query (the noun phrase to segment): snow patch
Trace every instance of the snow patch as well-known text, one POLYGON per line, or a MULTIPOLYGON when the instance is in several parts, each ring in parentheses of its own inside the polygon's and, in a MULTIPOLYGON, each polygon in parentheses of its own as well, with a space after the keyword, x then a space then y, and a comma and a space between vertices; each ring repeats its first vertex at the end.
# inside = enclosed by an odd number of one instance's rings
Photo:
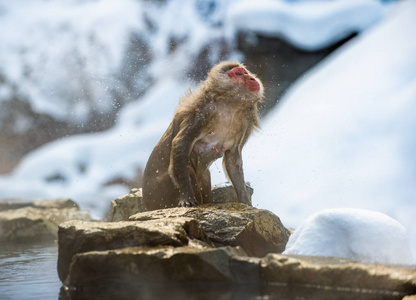
POLYGON ((326 208, 351 207, 366 209, 376 209, 395 218, 408 229, 413 248, 416 249, 416 228, 413 223, 416 212, 416 175, 414 171, 416 166, 416 140, 414 135, 416 102, 416 39, 412 38, 416 22, 416 1, 401 2, 384 22, 367 31, 341 48, 294 85, 274 111, 264 120, 261 131, 250 139, 243 151, 246 180, 251 182, 254 189, 253 202, 278 214, 286 226, 296 228, 306 217, 326 208))
POLYGON ((29 100, 35 112, 48 114, 58 119, 78 123, 86 120, 91 110, 106 111, 112 109, 113 98, 109 88, 115 88, 117 81, 113 76, 120 66, 131 32, 143 29, 144 25, 139 15, 143 6, 137 1, 130 0, 118 1, 105 0, 95 1, 55 1, 34 0, 32 1, 14 1, 4 4, 4 12, 0 19, 0 72, 16 89, 16 93, 23 99, 29 100))
POLYGON ((375 211, 356 209, 339 208, 337 209, 327 209, 309 217, 298 227, 290 237, 283 255, 298 255, 315 256, 338 257, 361 261, 367 263, 398 264, 412 264, 413 260, 408 237, 405 229, 399 222, 384 214, 375 211))
POLYGON ((254 32, 265 36, 282 38, 298 48, 310 51, 320 50, 332 45, 354 33, 358 33, 382 20, 386 12, 386 6, 380 2, 372 0, 354 0, 290 2, 265 0, 259 1, 236 1, 230 8, 228 16, 236 31, 254 32))
POLYGON ((120 120, 113 129, 102 133, 75 136, 59 140, 48 144, 28 154, 12 174, 0 176, 0 189, 2 197, 43 198, 50 198, 67 197, 76 200, 82 209, 89 209, 95 217, 102 218, 110 205, 110 201, 128 192, 128 188, 118 185, 107 185, 112 180, 119 178, 134 179, 139 169, 143 170, 151 151, 168 126, 173 115, 178 99, 185 94, 184 83, 167 78, 158 82, 141 100, 125 106, 120 113, 120 120))

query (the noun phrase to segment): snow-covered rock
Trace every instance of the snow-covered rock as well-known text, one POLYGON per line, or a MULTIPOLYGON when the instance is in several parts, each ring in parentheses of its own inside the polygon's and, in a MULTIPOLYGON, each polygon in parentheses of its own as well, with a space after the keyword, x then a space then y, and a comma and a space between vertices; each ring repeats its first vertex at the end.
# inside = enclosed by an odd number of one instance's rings
POLYGON ((410 264, 414 263, 406 230, 399 222, 384 214, 374 211, 358 209, 339 208, 337 209, 327 209, 309 217, 294 231, 290 238, 283 254, 290 255, 322 256, 347 258, 368 263, 397 264, 410 264))
POLYGON ((280 38, 303 50, 313 51, 325 48, 336 43, 354 33, 358 33, 382 20, 386 12, 386 7, 380 2, 372 0, 349 0, 327 1, 301 1, 297 2, 262 0, 263 1, 248 1, 235 2, 229 9, 229 17, 234 30, 252 32, 267 36, 280 38))
POLYGON ((0 84, 0 101, 12 101, 16 96, 29 102, 34 112, 48 114, 57 119, 72 122, 76 124, 88 121, 90 114, 110 111, 120 104, 121 98, 116 99, 115 94, 125 92, 121 78, 117 74, 123 66, 123 52, 127 50, 132 33, 145 30, 144 20, 138 17, 144 6, 138 1, 127 0, 115 2, 110 0, 90 1, 75 1, 69 0, 57 2, 36 0, 32 1, 15 1, 0 4, 0 33, 2 42, 0 44, 0 74, 8 84, 0 84))

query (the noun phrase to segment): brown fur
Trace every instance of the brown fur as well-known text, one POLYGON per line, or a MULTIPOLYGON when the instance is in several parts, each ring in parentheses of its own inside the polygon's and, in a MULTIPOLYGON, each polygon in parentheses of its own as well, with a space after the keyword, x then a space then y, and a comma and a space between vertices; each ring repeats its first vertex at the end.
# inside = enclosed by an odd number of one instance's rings
POLYGON ((222 156, 224 168, 236 191, 240 202, 249 204, 249 198, 246 190, 242 166, 241 151, 250 134, 259 124, 257 109, 257 102, 262 100, 263 94, 263 88, 260 80, 250 73, 244 75, 246 80, 256 80, 260 86, 259 91, 253 92, 248 89, 246 84, 232 79, 227 72, 234 68, 239 67, 245 68, 242 64, 235 62, 222 62, 212 68, 206 81, 202 83, 198 90, 190 93, 180 101, 172 121, 150 156, 143 175, 143 200, 148 210, 178 206, 193 206, 199 203, 210 203, 211 184, 209 167, 213 161, 222 156))

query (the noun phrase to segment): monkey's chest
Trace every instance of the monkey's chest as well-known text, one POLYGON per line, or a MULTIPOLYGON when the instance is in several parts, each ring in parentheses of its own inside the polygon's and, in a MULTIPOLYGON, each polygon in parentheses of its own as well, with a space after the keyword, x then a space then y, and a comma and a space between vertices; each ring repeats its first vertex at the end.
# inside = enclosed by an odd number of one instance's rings
POLYGON ((215 160, 223 156, 227 150, 231 150, 238 146, 242 141, 247 129, 247 124, 245 121, 245 116, 242 111, 236 111, 231 107, 224 105, 218 105, 217 111, 196 140, 192 150, 193 161, 195 162, 203 168, 207 168, 215 160))
POLYGON ((225 151, 230 149, 234 146, 235 142, 233 138, 225 136, 219 136, 214 132, 210 132, 204 137, 196 141, 195 146, 194 144, 193 150, 197 155, 202 156, 207 156, 215 158, 221 157, 225 151))
POLYGON ((223 156, 225 151, 229 149, 231 143, 222 141, 212 140, 202 139, 204 140, 198 140, 195 144, 192 151, 191 160, 195 167, 199 169, 199 168, 206 169, 210 166, 212 162, 219 158, 223 156))
POLYGON ((224 120, 215 124, 215 126, 211 126, 208 130, 202 133, 195 143, 193 149, 193 153, 198 156, 200 161, 204 162, 205 164, 209 164, 213 161, 223 156, 224 152, 233 148, 237 146, 242 139, 243 134, 245 130, 242 126, 233 120, 224 120))

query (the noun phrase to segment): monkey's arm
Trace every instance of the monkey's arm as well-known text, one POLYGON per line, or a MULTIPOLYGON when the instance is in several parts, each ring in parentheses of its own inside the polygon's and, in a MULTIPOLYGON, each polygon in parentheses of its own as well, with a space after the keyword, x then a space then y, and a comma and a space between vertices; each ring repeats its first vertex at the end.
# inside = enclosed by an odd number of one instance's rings
POLYGON ((223 164, 228 177, 231 181, 236 191, 239 202, 245 204, 250 205, 249 195, 247 191, 244 178, 242 157, 241 153, 241 149, 239 147, 235 147, 235 149, 228 150, 224 153, 223 164))
POLYGON ((204 124, 210 116, 211 111, 209 108, 205 108, 200 112, 189 116, 180 122, 178 132, 174 137, 172 141, 171 155, 170 159, 169 172, 171 178, 175 185, 179 189, 180 195, 180 199, 178 205, 189 207, 197 204, 197 201, 193 191, 193 188, 191 183, 189 166, 190 162, 190 155, 194 144, 201 132, 204 124))

